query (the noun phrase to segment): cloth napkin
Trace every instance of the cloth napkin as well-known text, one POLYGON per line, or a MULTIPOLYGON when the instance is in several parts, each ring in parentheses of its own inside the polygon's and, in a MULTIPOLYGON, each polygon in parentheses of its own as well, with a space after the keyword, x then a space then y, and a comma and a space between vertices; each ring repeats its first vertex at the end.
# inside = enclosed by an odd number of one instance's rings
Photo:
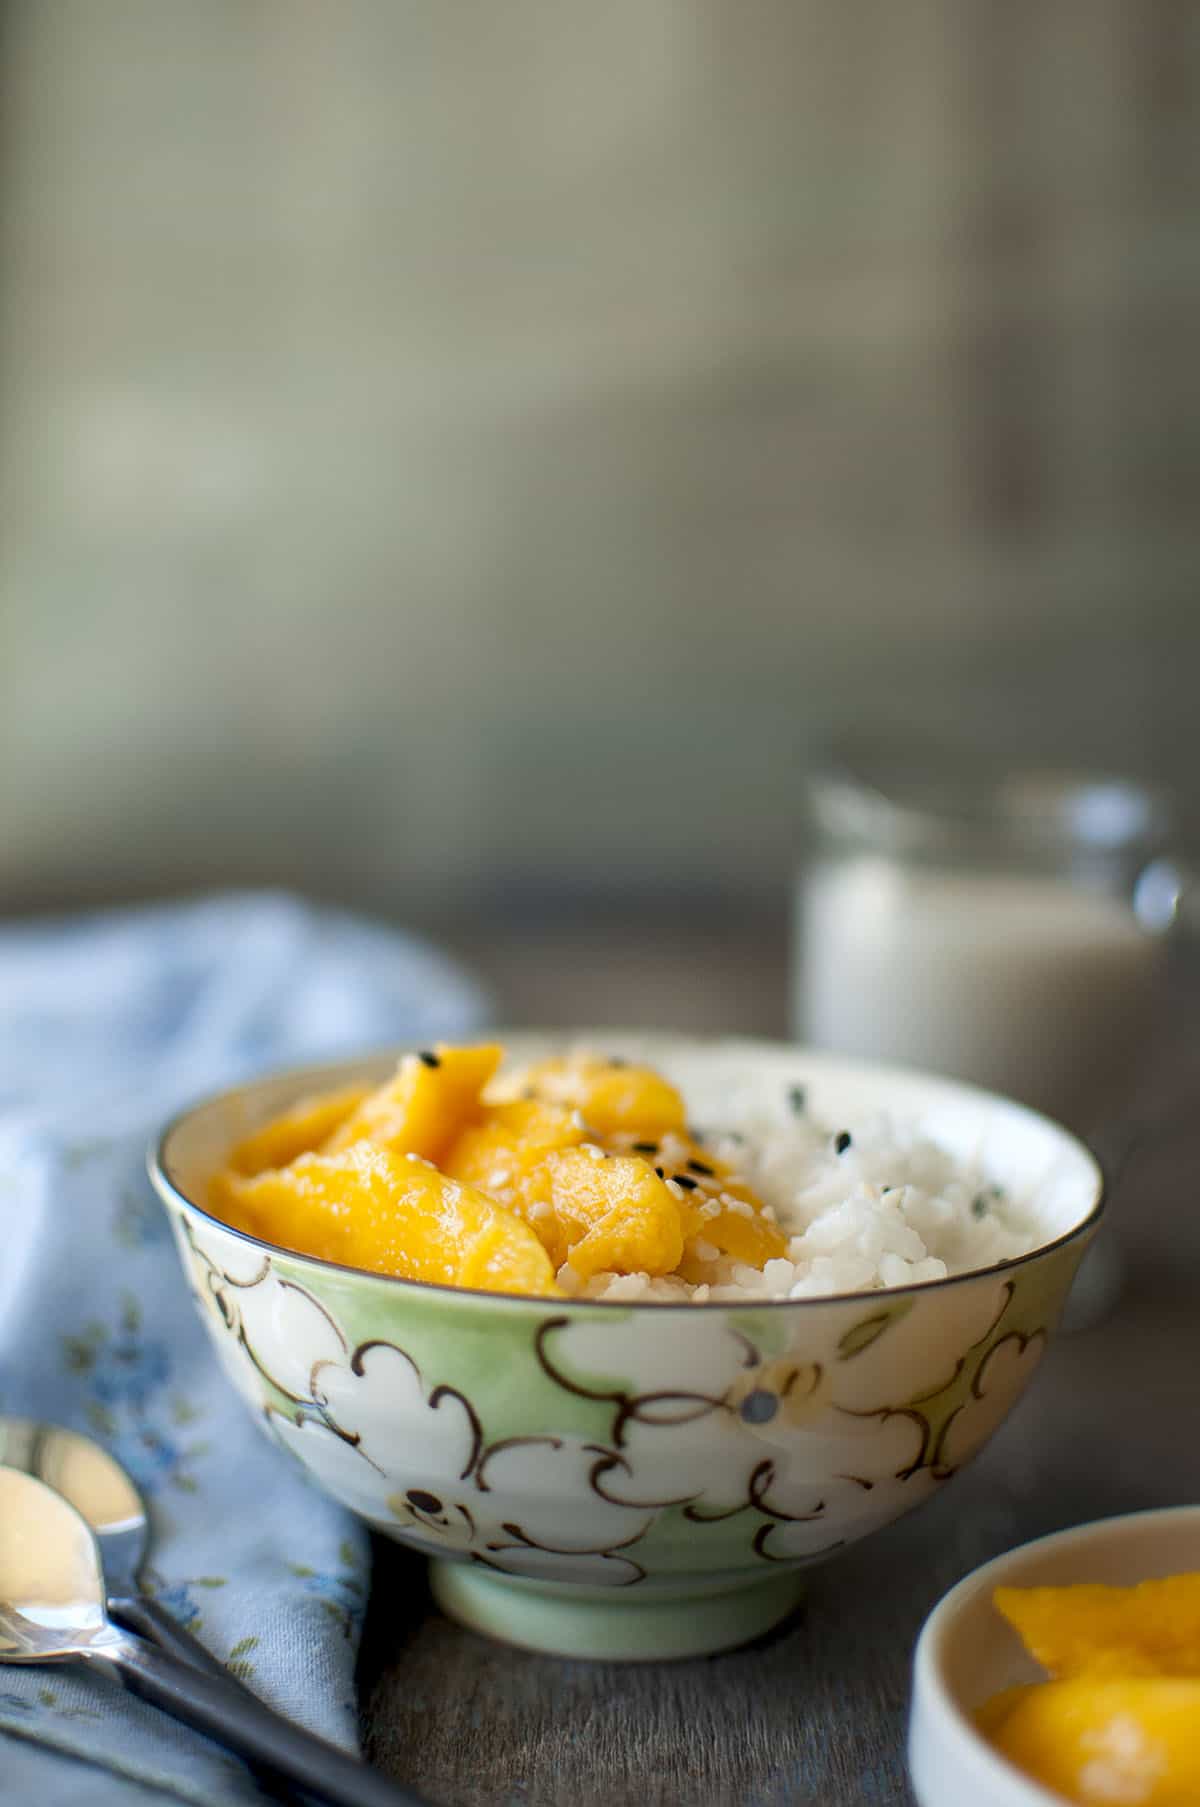
MULTIPOLYGON (((55 1421, 96 1435, 131 1472, 147 1500, 153 1525, 149 1575, 158 1597, 262 1698, 304 1726, 349 1748, 356 1744, 354 1664, 369 1578, 367 1538, 355 1519, 308 1485, 264 1437, 215 1364, 177 1262, 164 1214, 144 1175, 145 1146, 161 1122, 187 1100, 255 1071, 409 1039, 453 1038, 476 1030, 488 1015, 486 995, 442 955, 409 937, 283 895, 240 894, 181 904, 0 929, 0 1411, 55 1421)), ((42 1806, 136 1807, 142 1800, 232 1804, 267 1798, 237 1759, 103 1680, 63 1667, 0 1666, 0 1799, 42 1806)))

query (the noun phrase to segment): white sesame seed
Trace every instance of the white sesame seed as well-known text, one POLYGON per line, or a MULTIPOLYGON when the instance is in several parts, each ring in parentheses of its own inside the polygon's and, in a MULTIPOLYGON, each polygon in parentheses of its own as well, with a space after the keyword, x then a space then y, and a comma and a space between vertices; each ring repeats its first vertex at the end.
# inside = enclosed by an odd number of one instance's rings
POLYGON ((681 1200, 685 1197, 684 1189, 672 1178, 665 1181, 666 1188, 676 1199, 681 1200))

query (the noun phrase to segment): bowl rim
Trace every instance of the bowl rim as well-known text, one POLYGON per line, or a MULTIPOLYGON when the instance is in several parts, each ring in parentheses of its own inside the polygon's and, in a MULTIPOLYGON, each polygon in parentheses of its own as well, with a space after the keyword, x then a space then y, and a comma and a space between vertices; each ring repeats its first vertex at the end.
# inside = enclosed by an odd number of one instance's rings
POLYGON ((169 1175, 165 1158, 170 1141, 191 1117, 267 1084, 372 1065, 419 1051, 421 1042, 404 1042, 351 1055, 272 1069, 198 1097, 175 1111, 146 1148, 146 1169, 163 1206, 178 1204, 219 1230, 272 1257, 283 1256, 335 1275, 355 1275, 424 1295, 569 1312, 580 1310, 617 1313, 785 1310, 922 1295, 989 1277, 1005 1277, 1093 1233, 1106 1210, 1108 1185, 1103 1162, 1078 1136, 1049 1116, 1003 1094, 909 1065, 862 1060, 772 1038, 610 1028, 583 1030, 567 1028, 547 1030, 501 1028, 490 1033, 501 1046, 511 1037, 539 1034, 579 1043, 587 1038, 676 1040, 698 1049, 789 1054, 861 1075, 931 1083, 948 1096, 1003 1107, 1047 1128, 1091 1168, 1093 1200, 1089 1211, 1071 1228, 1023 1254, 964 1272, 869 1292, 858 1291, 813 1295, 800 1299, 648 1300, 560 1299, 534 1294, 491 1291, 416 1280, 340 1263, 271 1242, 230 1225, 184 1193, 169 1175))
POLYGON ((1183 1504, 1116 1514, 1083 1522, 1018 1544, 971 1570, 943 1595, 924 1620, 914 1648, 909 1716, 909 1743, 918 1713, 928 1716, 936 1740, 956 1747, 958 1755, 979 1780, 1003 1787, 1015 1807, 1061 1807, 1062 1798, 1017 1768, 978 1731, 945 1682, 941 1670, 941 1646, 948 1629, 968 1601, 1002 1583, 1007 1573, 1028 1554, 1085 1544, 1100 1535, 1141 1527, 1152 1537, 1155 1526, 1173 1520, 1193 1520, 1200 1531, 1200 1504, 1183 1504))

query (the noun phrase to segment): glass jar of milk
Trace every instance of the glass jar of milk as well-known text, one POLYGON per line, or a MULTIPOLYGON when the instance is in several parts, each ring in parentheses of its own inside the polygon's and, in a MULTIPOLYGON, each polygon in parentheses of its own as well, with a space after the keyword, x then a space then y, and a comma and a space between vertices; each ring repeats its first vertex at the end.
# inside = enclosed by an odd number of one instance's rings
POLYGON ((1147 1046, 1159 996, 1164 939, 1177 900, 1172 870, 1160 856, 1167 826, 1165 805, 1146 790, 1123 781, 1024 774, 987 778, 860 761, 809 781, 810 830, 797 886, 793 1029, 798 1038, 816 1047, 949 1073, 1017 1098, 1086 1131, 1128 1106, 1139 1060, 1147 1046))

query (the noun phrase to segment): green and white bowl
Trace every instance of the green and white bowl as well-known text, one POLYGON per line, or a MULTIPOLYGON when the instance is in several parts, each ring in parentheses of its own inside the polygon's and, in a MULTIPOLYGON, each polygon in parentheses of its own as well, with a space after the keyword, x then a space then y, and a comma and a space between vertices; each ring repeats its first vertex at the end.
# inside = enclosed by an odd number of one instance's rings
MULTIPOLYGON (((223 1225, 204 1209, 208 1181, 233 1143, 308 1091, 387 1076, 400 1052, 273 1076, 198 1104, 170 1123, 149 1162, 199 1307, 229 1376, 270 1434, 327 1491, 378 1529, 431 1556, 435 1596, 459 1620, 516 1644, 577 1656, 643 1660, 713 1652, 759 1635, 793 1609, 805 1569, 927 1499, 982 1447, 1022 1392, 1042 1355, 1101 1210, 1101 1174, 1085 1148, 1057 1125, 1006 1100, 947 1081, 761 1042, 602 1033, 570 1038, 653 1063, 681 1085, 695 1120, 719 1127, 731 1096, 750 1085, 772 1099, 801 1084, 819 1118, 853 1121, 881 1112, 919 1127, 961 1159, 977 1158, 1010 1191, 1031 1199, 1046 1236, 1034 1253, 968 1275, 884 1292, 770 1303, 624 1304, 503 1296, 403 1281, 288 1252, 223 1225)), ((550 1051, 553 1037, 501 1037, 519 1059, 550 1051)))

